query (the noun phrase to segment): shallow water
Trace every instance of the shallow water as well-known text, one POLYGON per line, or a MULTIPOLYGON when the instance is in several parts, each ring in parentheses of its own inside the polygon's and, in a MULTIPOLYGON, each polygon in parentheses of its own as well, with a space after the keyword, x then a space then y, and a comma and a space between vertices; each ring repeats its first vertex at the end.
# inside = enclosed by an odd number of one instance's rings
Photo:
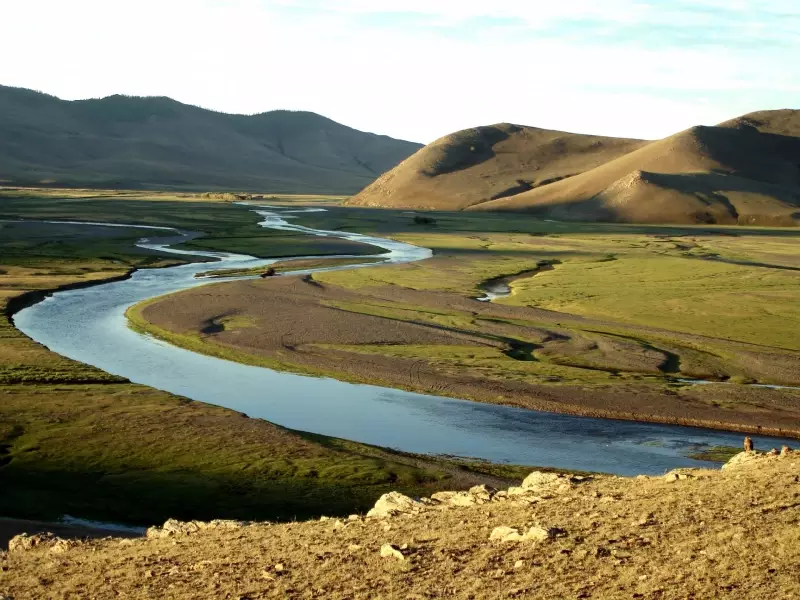
MULTIPOLYGON (((378 387, 285 373, 193 353, 128 329, 124 310, 141 300, 209 283, 194 276, 210 269, 207 262, 160 269, 146 269, 135 272, 130 279, 76 290, 64 291, 18 313, 13 320, 20 330, 53 351, 140 383, 200 401, 223 406, 291 428, 323 434, 414 452, 455 455, 504 462, 626 474, 657 473, 679 466, 708 466, 712 464, 686 458, 684 453, 707 445, 740 446, 743 434, 684 427, 570 416, 443 398, 378 387)), ((264 218, 263 226, 365 242, 388 250, 379 256, 395 263, 421 260, 432 256, 432 251, 396 241, 350 233, 319 231, 288 223, 292 211, 263 207, 256 211, 264 218)), ((164 244, 181 239, 177 233, 166 238, 141 241, 142 247, 218 259, 213 268, 250 268, 276 262, 247 256, 217 252, 200 252, 165 248, 164 244)), ((757 448, 779 447, 785 440, 752 435, 757 448)))

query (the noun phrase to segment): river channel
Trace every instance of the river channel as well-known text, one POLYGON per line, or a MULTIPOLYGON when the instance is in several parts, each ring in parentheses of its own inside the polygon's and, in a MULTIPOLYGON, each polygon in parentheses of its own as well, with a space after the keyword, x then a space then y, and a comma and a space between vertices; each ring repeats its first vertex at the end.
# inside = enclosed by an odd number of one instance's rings
MULTIPOLYGON (((25 334, 58 353, 136 382, 203 402, 223 406, 294 429, 334 436, 411 452, 452 455, 510 463, 615 473, 621 475, 656 474, 675 467, 713 465, 686 457, 688 452, 708 446, 741 446, 742 434, 706 429, 564 415, 466 401, 276 371, 198 354, 130 330, 125 319, 126 308, 143 300, 211 282, 194 276, 209 269, 208 262, 136 271, 129 279, 60 292, 15 314, 14 323, 25 334)), ((432 256, 431 250, 392 240, 351 233, 311 229, 290 223, 294 211, 273 207, 259 207, 264 227, 342 238, 372 244, 388 251, 380 256, 390 263, 418 261, 432 256)), ((216 259, 213 269, 236 269, 267 265, 274 261, 223 252, 202 252, 168 247, 186 239, 185 233, 141 227, 146 237, 137 245, 151 250, 216 259)), ((778 447, 787 440, 752 435, 758 449, 778 447)))

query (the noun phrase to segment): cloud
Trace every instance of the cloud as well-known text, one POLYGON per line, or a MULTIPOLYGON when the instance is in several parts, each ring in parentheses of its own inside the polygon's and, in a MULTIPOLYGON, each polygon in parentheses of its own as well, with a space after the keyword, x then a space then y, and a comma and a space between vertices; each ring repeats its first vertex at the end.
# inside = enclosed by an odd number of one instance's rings
POLYGON ((714 123, 750 110, 796 104, 800 95, 800 69, 792 58, 800 54, 800 7, 789 1, 696 0, 667 2, 562 0, 558 2, 445 0, 142 0, 133 2, 28 0, 0 4, 0 21, 7 25, 0 42, 2 55, 15 59, 0 62, 0 83, 38 88, 70 99, 116 93, 163 95, 223 111, 252 113, 277 108, 310 109, 356 127, 426 142, 459 128, 500 121, 614 135, 657 137, 697 123, 714 123))

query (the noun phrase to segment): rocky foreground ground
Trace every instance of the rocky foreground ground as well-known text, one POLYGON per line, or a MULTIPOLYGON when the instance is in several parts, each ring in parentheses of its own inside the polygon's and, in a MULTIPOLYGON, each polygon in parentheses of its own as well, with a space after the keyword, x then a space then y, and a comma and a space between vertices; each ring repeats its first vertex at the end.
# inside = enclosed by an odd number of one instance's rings
POLYGON ((781 600, 800 597, 800 452, 787 452, 780 456, 750 452, 737 455, 721 471, 680 469, 659 477, 581 477, 534 472, 519 486, 501 492, 481 485, 466 492, 441 492, 417 501, 397 493, 385 494, 368 514, 283 524, 216 521, 210 523, 169 521, 138 539, 107 539, 79 542, 46 536, 17 536, 0 556, 0 598, 7 600, 58 598, 256 599, 260 598, 403 599, 454 598, 464 599, 505 598, 580 599, 585 598, 736 598, 781 600))

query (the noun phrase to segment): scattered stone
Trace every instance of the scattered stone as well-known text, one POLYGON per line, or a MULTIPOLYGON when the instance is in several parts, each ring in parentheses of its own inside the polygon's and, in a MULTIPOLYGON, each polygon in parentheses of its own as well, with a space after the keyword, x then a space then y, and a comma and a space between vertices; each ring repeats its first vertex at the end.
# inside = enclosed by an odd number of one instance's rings
POLYGON ((540 541, 544 541, 550 539, 555 536, 555 531, 549 528, 545 528, 537 526, 533 526, 524 534, 523 538, 527 540, 540 541))
POLYGON ((490 540, 498 540, 502 542, 535 541, 543 541, 551 539, 565 532, 557 528, 545 528, 538 526, 530 527, 523 535, 519 529, 506 526, 498 526, 490 534, 490 540))
POLYGON ((76 540, 71 540, 56 538, 55 541, 50 548, 50 552, 58 554, 66 552, 72 548, 78 546, 79 542, 76 540))
POLYGON ((334 521, 333 526, 334 530, 338 530, 343 529, 347 526, 342 521, 338 519, 334 521))
POLYGON ((520 559, 515 562, 514 567, 515 569, 519 569, 523 567, 524 565, 524 561, 520 559))
POLYGON ((406 560, 400 549, 392 544, 383 544, 380 550, 381 557, 386 558, 394 558, 401 561, 406 560))
POLYGON ((348 521, 358 521, 360 520, 360 516, 356 514, 352 514, 348 516, 348 521))
POLYGON ((527 476, 523 481, 521 487, 525 489, 533 489, 550 488, 557 484, 560 485, 563 480, 568 480, 567 478, 558 474, 538 471, 534 471, 527 476))
POLYGON ((437 492, 431 495, 431 499, 438 502, 443 503, 448 503, 453 496, 455 496, 458 492, 448 491, 440 491, 442 492, 437 492))
POLYGON ((51 549, 60 543, 66 541, 56 537, 51 533, 46 533, 30 535, 23 533, 12 538, 8 544, 8 552, 10 553, 29 550, 40 547, 49 547, 51 549))
POLYGON ((769 452, 768 454, 771 456, 777 456, 779 455, 779 451, 775 448, 772 448, 769 452))
POLYGON ((664 479, 669 482, 681 480, 695 479, 698 475, 698 469, 684 468, 678 468, 680 469, 675 469, 665 474, 664 479))
POLYGON ((278 563, 274 565, 274 570, 276 573, 280 573, 284 571, 285 569, 284 565, 282 563, 278 563))
POLYGON ((351 544, 348 546, 348 550, 351 552, 353 552, 361 550, 361 546, 357 544, 351 544))
POLYGON ((651 526, 657 524, 654 513, 648 513, 647 515, 643 515, 636 524, 641 527, 646 527, 651 526))
POLYGON ((319 520, 321 522, 326 522, 330 520, 330 517, 326 516, 321 516, 319 520))
POLYGON ((471 496, 480 501, 487 502, 491 501, 492 497, 497 493, 497 489, 484 485, 478 485, 470 488, 468 492, 471 496))
POLYGON ((781 449, 780 455, 782 456, 786 456, 792 453, 794 451, 787 445, 783 445, 781 449))
POLYGON ((168 519, 162 527, 151 527, 146 530, 146 538, 163 538, 181 535, 190 535, 203 530, 212 529, 236 529, 246 526, 244 522, 232 520, 215 520, 208 522, 197 521, 183 522, 173 519, 168 519))
POLYGON ((452 496, 449 501, 449 504, 453 506, 459 506, 463 507, 472 506, 478 503, 476 497, 467 492, 459 492, 452 496))
POLYGON ((375 517, 382 518, 394 516, 400 514, 406 514, 418 512, 423 505, 409 497, 394 491, 383 495, 379 498, 374 507, 367 514, 368 517, 375 517))
POLYGON ((506 526, 499 526, 494 528, 489 537, 490 541, 498 540, 503 542, 510 541, 521 541, 523 538, 518 529, 506 526))

